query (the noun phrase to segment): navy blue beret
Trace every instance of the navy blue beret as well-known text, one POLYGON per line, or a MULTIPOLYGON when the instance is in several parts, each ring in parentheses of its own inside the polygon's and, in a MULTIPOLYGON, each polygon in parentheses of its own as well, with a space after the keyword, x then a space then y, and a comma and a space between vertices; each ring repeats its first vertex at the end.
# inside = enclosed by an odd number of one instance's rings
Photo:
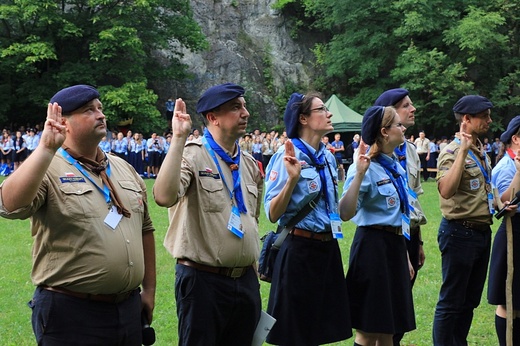
POLYGON ((284 116, 284 120, 286 131, 288 138, 298 138, 298 130, 299 118, 301 106, 301 102, 303 101, 304 95, 297 93, 293 93, 290 97, 285 110, 284 116))
POLYGON ((245 95, 245 89, 238 85, 231 83, 226 83, 211 87, 205 91, 199 99, 197 103, 196 111, 199 113, 204 113, 212 110, 233 99, 245 95))
POLYGON ((520 128, 520 115, 518 115, 510 121, 506 130, 500 137, 501 141, 506 144, 510 143, 512 136, 518 133, 518 131, 520 128))
POLYGON ((453 112, 461 114, 469 114, 474 115, 482 112, 488 109, 493 108, 493 104, 486 98, 482 96, 478 95, 466 95, 457 101, 453 108, 453 112))
POLYGON ((380 132, 385 109, 385 107, 381 106, 373 106, 367 109, 363 117, 361 131, 361 136, 364 143, 371 145, 375 143, 377 137, 380 132))
POLYGON ((100 97, 99 93, 94 87, 86 85, 76 85, 69 87, 65 88, 59 91, 51 98, 50 103, 54 103, 55 102, 62 107, 62 113, 65 114, 70 113, 75 110, 81 107, 92 100, 100 97))
POLYGON ((378 97, 374 104, 374 106, 393 106, 403 99, 405 97, 409 95, 409 91, 407 89, 401 88, 397 88, 395 89, 391 89, 384 92, 378 97))

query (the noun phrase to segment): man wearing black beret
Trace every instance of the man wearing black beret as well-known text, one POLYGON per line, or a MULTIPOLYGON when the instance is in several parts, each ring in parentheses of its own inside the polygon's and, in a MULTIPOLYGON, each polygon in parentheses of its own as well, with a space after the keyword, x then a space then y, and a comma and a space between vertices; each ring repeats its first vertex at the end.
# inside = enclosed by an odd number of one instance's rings
POLYGON ((219 345, 234 346, 250 345, 261 311, 259 284, 255 268, 259 255, 258 221, 263 187, 263 179, 255 159, 248 153, 240 149, 238 139, 245 135, 249 114, 244 97, 245 90, 239 85, 228 83, 212 87, 205 91, 197 103, 197 112, 204 116, 207 128, 200 138, 186 142, 192 123, 183 100, 177 98, 172 121, 172 142, 154 186, 154 198, 159 205, 169 208, 170 224, 164 243, 167 249, 177 261, 176 270, 175 295, 177 306, 179 345, 219 345))
POLYGON ((442 257, 442 283, 435 313, 433 328, 433 345, 467 345, 467 336, 471 326, 474 309, 479 305, 486 277, 490 253, 493 206, 493 196, 491 188, 491 163, 478 137, 485 134, 489 129, 493 105, 487 98, 477 95, 469 95, 461 98, 453 107, 455 118, 460 126, 460 131, 455 135, 455 139, 442 150, 438 159, 437 185, 440 196, 440 206, 443 217, 439 228, 438 239, 442 257))
POLYGON ((0 216, 12 219, 31 218, 31 230, 34 238, 32 279, 37 288, 31 301, 33 329, 38 345, 142 345, 142 316, 151 324, 155 295, 155 260, 154 229, 148 213, 146 187, 143 181, 130 165, 118 157, 106 155, 97 145, 106 134, 106 124, 99 93, 95 88, 85 85, 76 85, 61 90, 53 96, 47 108, 47 117, 39 144, 30 157, 0 187, 0 216))

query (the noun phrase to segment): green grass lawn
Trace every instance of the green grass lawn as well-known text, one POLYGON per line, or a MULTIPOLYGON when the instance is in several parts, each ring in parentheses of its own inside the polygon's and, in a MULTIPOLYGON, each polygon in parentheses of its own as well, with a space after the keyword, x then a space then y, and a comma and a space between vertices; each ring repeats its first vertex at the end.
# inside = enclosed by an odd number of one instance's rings
MULTIPOLYGON (((26 303, 31 299, 34 288, 30 280, 31 262, 31 239, 28 220, 14 221, 0 219, 0 257, 4 266, 0 271, 0 345, 31 345, 35 344, 30 321, 31 312, 26 303)), ((431 180, 423 185, 425 193, 420 199, 429 221, 422 229, 426 258, 425 266, 419 273, 414 289, 414 295, 417 329, 405 336, 401 345, 431 345, 431 334, 434 311, 441 280, 440 255, 436 240, 437 229, 441 218, 435 181, 431 180)), ((156 229, 157 259, 157 292, 153 326, 156 331, 157 338, 156 345, 177 345, 177 329, 174 299, 174 260, 161 245, 168 225, 167 210, 156 205, 149 195, 151 216, 156 229)), ((497 345, 494 329, 494 307, 487 304, 485 290, 480 307, 476 309, 474 318, 468 341, 470 345, 497 345)), ((340 241, 345 271, 348 266, 348 254, 355 227, 350 221, 343 224, 345 239, 340 241)), ((262 216, 260 220, 260 236, 275 227, 268 222, 262 209, 262 216)), ((263 303, 266 307, 270 286, 262 281, 261 291, 263 303)), ((353 345, 353 338, 334 345, 353 345)), ((150 192, 154 180, 146 180, 150 192)), ((498 229, 498 223, 494 223, 493 230, 498 229)))

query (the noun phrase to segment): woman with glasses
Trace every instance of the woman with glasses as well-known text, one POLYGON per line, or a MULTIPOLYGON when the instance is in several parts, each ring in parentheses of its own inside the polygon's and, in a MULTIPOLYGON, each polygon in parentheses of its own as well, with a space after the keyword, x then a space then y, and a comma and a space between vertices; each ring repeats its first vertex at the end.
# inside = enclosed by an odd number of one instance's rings
POLYGON ((277 320, 267 338, 268 343, 279 345, 321 345, 346 339, 352 337, 347 292, 341 255, 337 239, 342 237, 340 219, 337 211, 338 199, 337 172, 336 159, 321 141, 322 136, 334 130, 331 121, 332 113, 328 111, 318 94, 305 95, 294 93, 290 98, 285 111, 284 120, 288 139, 283 148, 274 154, 266 170, 265 210, 270 222, 278 222, 281 227, 294 223, 296 214, 304 217, 291 228, 278 253, 272 274, 272 280, 267 312, 277 320), (310 202, 313 208, 306 207, 310 202), (307 212, 301 212, 305 208, 307 212))
POLYGON ((405 140, 404 134, 406 129, 400 122, 400 118, 393 107, 374 106, 367 110, 363 118, 361 134, 362 140, 359 147, 357 161, 350 166, 345 184, 344 192, 339 204, 339 210, 342 221, 351 220, 358 226, 351 246, 349 266, 346 278, 351 308, 352 324, 356 330, 355 345, 374 345, 389 346, 393 345, 393 335, 415 329, 415 322, 410 280, 413 275, 413 269, 408 261, 404 234, 409 234, 410 200, 415 197, 408 192, 406 171, 398 162, 393 150, 405 140), (371 146, 367 154, 367 145, 371 146))

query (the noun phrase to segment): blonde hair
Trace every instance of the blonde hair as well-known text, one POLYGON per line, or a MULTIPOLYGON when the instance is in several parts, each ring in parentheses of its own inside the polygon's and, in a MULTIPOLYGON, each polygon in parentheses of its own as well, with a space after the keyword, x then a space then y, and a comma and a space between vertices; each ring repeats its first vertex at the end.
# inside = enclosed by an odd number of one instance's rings
POLYGON ((384 128, 390 127, 396 114, 397 114, 396 109, 392 106, 388 106, 390 107, 385 107, 383 118, 381 124, 380 129, 376 137, 374 144, 371 145, 369 151, 367 155, 372 158, 376 157, 382 152, 382 148, 384 143, 384 138, 380 130, 384 128))

